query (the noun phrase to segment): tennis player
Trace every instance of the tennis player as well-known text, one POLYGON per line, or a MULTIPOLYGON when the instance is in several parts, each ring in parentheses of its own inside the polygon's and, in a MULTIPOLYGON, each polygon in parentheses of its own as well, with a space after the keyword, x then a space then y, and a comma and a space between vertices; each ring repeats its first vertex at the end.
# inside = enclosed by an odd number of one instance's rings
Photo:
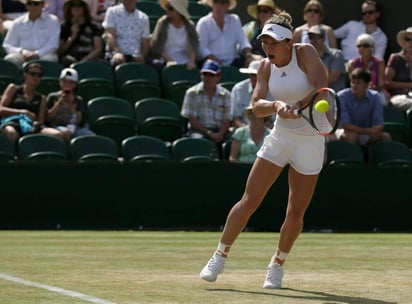
POLYGON ((289 164, 289 196, 285 219, 280 231, 279 241, 275 252, 269 263, 263 288, 278 289, 282 287, 283 265, 296 239, 302 231, 304 214, 310 202, 322 167, 324 154, 324 137, 317 135, 309 124, 292 112, 310 100, 315 91, 322 87, 327 87, 327 75, 322 63, 314 47, 309 44, 294 44, 292 40, 292 18, 286 11, 276 11, 272 18, 267 21, 259 37, 267 57, 263 59, 258 69, 257 84, 252 96, 253 110, 256 116, 268 116, 277 113, 277 118, 271 132, 265 139, 250 172, 242 198, 232 208, 229 214, 216 251, 200 273, 200 277, 212 283, 223 270, 229 251, 239 234, 245 227, 250 217, 260 205, 268 190, 277 179, 285 166, 289 164), (265 100, 269 90, 275 101, 265 100))

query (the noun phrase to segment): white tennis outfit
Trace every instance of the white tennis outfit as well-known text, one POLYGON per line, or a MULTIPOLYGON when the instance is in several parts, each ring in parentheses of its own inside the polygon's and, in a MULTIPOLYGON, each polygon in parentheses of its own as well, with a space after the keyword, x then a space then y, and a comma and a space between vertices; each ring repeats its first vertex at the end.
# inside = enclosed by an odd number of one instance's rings
MULTIPOLYGON (((299 119, 284 119, 277 116, 274 127, 269 135, 265 139, 262 148, 258 151, 257 156, 261 158, 269 161, 281 167, 290 164, 297 171, 302 174, 309 175, 314 175, 319 173, 322 169, 324 154, 324 137, 316 134, 312 127, 303 118, 299 119)), ((290 105, 294 104, 308 95, 313 88, 306 74, 299 68, 296 57, 296 45, 292 50, 292 56, 291 60, 286 66, 280 67, 272 64, 269 80, 269 90, 274 99, 283 101, 290 105)))

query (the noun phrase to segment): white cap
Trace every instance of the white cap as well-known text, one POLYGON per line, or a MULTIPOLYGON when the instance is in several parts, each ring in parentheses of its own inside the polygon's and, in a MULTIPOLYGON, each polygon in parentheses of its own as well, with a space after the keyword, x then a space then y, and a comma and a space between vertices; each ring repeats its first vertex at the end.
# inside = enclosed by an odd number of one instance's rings
POLYGON ((267 35, 278 41, 281 41, 287 39, 292 39, 292 31, 289 29, 285 27, 275 24, 270 23, 265 25, 261 33, 256 39, 260 39, 262 36, 267 35))
POLYGON ((62 70, 60 75, 60 79, 66 79, 71 80, 75 82, 78 82, 78 74, 76 70, 71 68, 66 68, 62 70))
POLYGON ((248 68, 241 68, 238 70, 242 73, 247 74, 257 74, 258 69, 260 62, 260 60, 255 60, 250 62, 248 68))

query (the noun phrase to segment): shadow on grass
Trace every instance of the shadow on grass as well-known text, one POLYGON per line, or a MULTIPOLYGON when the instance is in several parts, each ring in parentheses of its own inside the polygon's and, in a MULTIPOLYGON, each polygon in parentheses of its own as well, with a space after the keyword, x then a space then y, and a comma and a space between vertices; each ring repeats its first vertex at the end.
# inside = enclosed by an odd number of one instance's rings
POLYGON ((288 288, 284 288, 279 291, 291 291, 299 293, 303 293, 303 295, 288 295, 276 293, 276 294, 268 292, 261 292, 249 291, 233 289, 207 289, 208 291, 229 292, 233 292, 251 294, 279 297, 287 298, 291 299, 312 300, 324 301, 324 304, 330 304, 328 303, 339 304, 397 304, 397 302, 391 302, 379 300, 365 298, 359 297, 343 296, 317 291, 313 291, 301 290, 288 288))

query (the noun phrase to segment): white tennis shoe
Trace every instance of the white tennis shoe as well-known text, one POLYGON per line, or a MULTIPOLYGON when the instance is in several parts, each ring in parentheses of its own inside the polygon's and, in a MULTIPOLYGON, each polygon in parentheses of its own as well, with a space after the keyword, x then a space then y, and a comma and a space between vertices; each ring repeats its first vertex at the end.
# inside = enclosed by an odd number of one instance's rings
POLYGON ((268 289, 280 289, 282 285, 282 279, 284 274, 283 267, 283 266, 276 263, 270 263, 268 266, 267 274, 263 285, 263 288, 268 289))
POLYGON ((222 273, 225 264, 226 258, 222 256, 215 252, 208 262, 205 266, 200 273, 200 278, 209 282, 213 282, 216 281, 218 274, 222 273))

